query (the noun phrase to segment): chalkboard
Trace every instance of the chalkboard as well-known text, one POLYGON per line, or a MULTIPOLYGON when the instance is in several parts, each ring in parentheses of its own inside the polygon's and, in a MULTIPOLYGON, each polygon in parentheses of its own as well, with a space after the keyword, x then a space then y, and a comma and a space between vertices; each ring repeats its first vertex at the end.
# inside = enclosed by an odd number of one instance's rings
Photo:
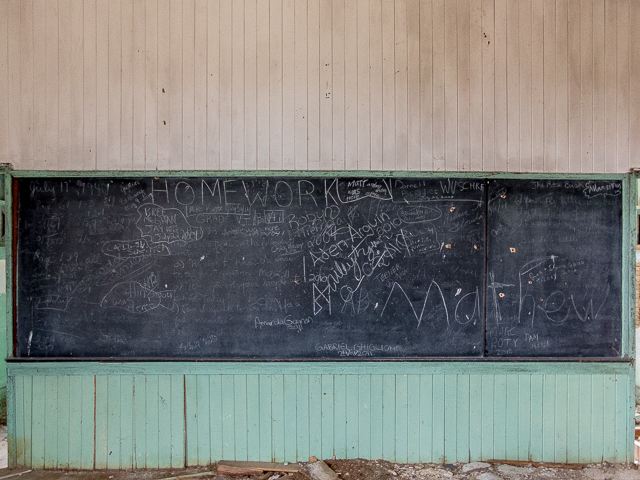
POLYGON ((622 185, 620 181, 564 180, 501 180, 490 180, 488 189, 487 310, 486 351, 489 356, 579 356, 610 357, 620 355, 622 306, 622 185))
POLYGON ((16 331, 18 357, 276 359, 414 358, 433 356, 482 356, 484 348, 484 316, 486 179, 365 178, 279 177, 135 178, 18 178, 16 331))

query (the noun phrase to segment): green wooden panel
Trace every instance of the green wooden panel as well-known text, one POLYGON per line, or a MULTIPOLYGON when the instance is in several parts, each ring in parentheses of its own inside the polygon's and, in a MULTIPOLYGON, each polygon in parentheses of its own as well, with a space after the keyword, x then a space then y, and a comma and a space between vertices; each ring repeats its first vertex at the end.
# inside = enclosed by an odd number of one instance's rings
POLYGON ((487 460, 494 459, 494 385, 495 379, 493 375, 482 375, 482 396, 481 400, 482 404, 482 430, 483 434, 482 443, 482 459, 487 460))
POLYGON ((210 458, 213 463, 223 459, 222 453, 223 449, 222 413, 222 375, 211 375, 209 379, 210 393, 209 403, 210 407, 210 428, 211 450, 210 458))
POLYGON ((604 397, 604 378, 600 375, 592 376, 591 381, 592 392, 591 399, 591 410, 589 417, 591 420, 591 439, 590 452, 591 450, 590 462, 599 462, 603 461, 604 451, 603 439, 604 435, 604 412, 605 408, 603 403, 604 397))
POLYGON ((382 381, 382 458, 391 461, 395 461, 396 453, 395 404, 395 387, 396 375, 384 375, 382 381))
POLYGON ((371 453, 371 458, 383 458, 383 401, 382 394, 383 382, 382 375, 371 375, 370 384, 370 397, 371 405, 370 428, 371 435, 370 436, 371 441, 370 445, 371 453))
POLYGON ((581 421, 579 409, 580 403, 580 379, 579 375, 568 375, 567 406, 568 411, 567 418, 567 462, 572 463, 578 463, 580 458, 579 449, 579 445, 580 427, 581 421))
POLYGON ((278 374, 319 375, 325 374, 368 375, 426 374, 439 375, 475 374, 480 375, 512 374, 510 373, 535 375, 560 373, 567 374, 614 374, 630 376, 634 374, 633 367, 627 360, 595 362, 520 362, 514 361, 506 362, 478 361, 432 362, 267 362, 222 362, 218 363, 204 362, 97 362, 93 361, 79 362, 11 362, 7 365, 9 376, 102 375, 163 375, 212 374, 213 369, 217 375, 249 374, 270 375, 278 374))
POLYGON ((311 375, 309 379, 309 447, 310 455, 316 455, 322 452, 322 380, 321 375, 311 375))
POLYGON ((358 455, 362 458, 372 458, 371 453, 371 375, 358 375, 358 427, 357 436, 358 434, 358 455))
POLYGON ((235 454, 234 459, 244 461, 248 460, 247 417, 247 394, 246 375, 234 375, 234 396, 234 432, 235 454))
POLYGON ((396 393, 395 404, 396 447, 395 449, 396 453, 395 458, 396 462, 406 463, 408 459, 408 384, 407 375, 396 375, 395 392, 396 393))
POLYGON ((321 379, 322 385, 321 407, 322 425, 322 439, 321 458, 326 459, 332 458, 334 454, 334 404, 333 375, 322 375, 321 379))
POLYGON ((108 386, 108 376, 100 375, 95 377, 95 463, 95 468, 100 469, 106 469, 109 455, 108 442, 108 395, 109 391, 108 386))
POLYGON ((133 406, 134 384, 132 375, 123 375, 120 380, 120 460, 120 469, 132 469, 134 465, 134 442, 133 431, 134 425, 133 406))
POLYGON ((510 374, 506 376, 506 399, 505 422, 506 429, 505 438, 506 443, 505 448, 505 457, 511 459, 517 459, 519 455, 518 449, 519 429, 519 377, 515 374, 510 374))
POLYGON ((96 429, 95 426, 95 394, 96 376, 82 376, 82 409, 81 413, 82 423, 82 450, 81 465, 83 469, 90 469, 94 467, 94 443, 96 429))
POLYGON ((611 407, 616 404, 616 386, 615 375, 603 375, 603 381, 604 397, 603 402, 606 407, 603 416, 603 421, 606 428, 605 428, 603 436, 603 456, 605 461, 613 462, 615 458, 615 436, 616 432, 614 427, 615 425, 615 409, 611 407))
MULTIPOLYGON (((234 376, 230 375, 226 375, 222 377, 222 389, 221 393, 222 407, 222 436, 223 440, 222 447, 222 459, 235 459, 235 414, 234 383, 234 376)), ((262 392, 263 398, 266 392, 262 392)), ((263 416, 267 412, 261 412, 263 416)), ((271 460, 262 460, 266 462, 271 460)), ((268 415, 269 419, 270 422, 270 415, 268 415)))
MULTIPOLYGON (((72 377, 66 377, 69 382, 69 412, 68 435, 68 462, 64 468, 82 469, 82 448, 83 442, 89 439, 83 439, 82 430, 82 403, 86 400, 83 393, 82 384, 83 377, 74 376, 72 377)), ((89 440, 93 443, 93 437, 89 440)))
POLYGON ((457 389, 456 398, 457 402, 456 419, 456 462, 469 462, 470 442, 469 436, 470 426, 470 408, 469 404, 470 400, 469 391, 470 387, 468 375, 457 375, 457 389))
POLYGON ((334 453, 337 458, 345 458, 353 456, 355 450, 357 459, 358 443, 357 429, 354 436, 353 428, 357 428, 358 408, 357 399, 357 378, 349 377, 349 389, 347 394, 347 377, 344 375, 336 375, 334 378, 334 416, 335 420, 334 429, 334 453), (349 393, 349 402, 347 402, 347 396, 349 393), (355 396, 355 405, 353 402, 355 396))
POLYGON ((408 424, 408 433, 407 437, 408 445, 408 462, 413 463, 420 462, 420 375, 408 375, 407 380, 407 402, 408 424))
POLYGON ((59 468, 69 469, 69 456, 70 426, 71 413, 70 412, 70 376, 61 376, 57 378, 57 393, 56 404, 57 438, 56 445, 51 447, 57 447, 55 464, 59 468))
MULTIPOLYGON (((193 394, 195 398, 196 436, 195 434, 196 465, 207 465, 212 462, 211 453, 211 434, 212 428, 211 424, 210 385, 210 375, 195 375, 195 390, 193 394)), ((189 438, 193 438, 194 432, 187 432, 189 438)), ((254 399, 258 398, 257 388, 254 399)))
POLYGON ((543 378, 543 384, 542 427, 543 431, 542 438, 542 460, 548 462, 553 462, 555 458, 555 431, 556 427, 555 423, 556 411, 555 413, 556 401, 556 375, 545 375, 543 378))
MULTIPOLYGON (((146 468, 158 468, 160 464, 159 433, 160 425, 160 418, 159 375, 148 375, 146 383, 146 419, 147 423, 146 428, 146 468)), ((163 420, 166 424, 166 417, 163 417, 163 420)))
POLYGON ((58 412, 57 397, 58 392, 57 385, 58 376, 47 376, 45 379, 45 411, 44 426, 45 430, 44 461, 44 468, 57 468, 57 447, 58 437, 57 432, 58 428, 57 416, 58 412))
POLYGON ((518 453, 518 460, 525 461, 530 458, 531 442, 531 382, 530 375, 518 375, 518 453))
POLYGON ((432 457, 431 461, 434 463, 443 463, 445 460, 445 377, 442 375, 433 375, 432 399, 433 403, 432 416, 432 457))
POLYGON ((454 461, 457 453, 457 431, 456 427, 457 423, 457 375, 444 375, 444 391, 445 395, 444 400, 444 429, 445 451, 445 461, 450 462, 454 461))
MULTIPOLYGON (((27 436, 26 428, 31 428, 25 423, 26 415, 24 410, 26 397, 31 398, 31 392, 25 392, 26 387, 25 384, 27 380, 31 383, 31 377, 26 377, 20 376, 13 379, 14 385, 15 409, 15 448, 16 450, 15 457, 16 466, 20 467, 30 465, 30 458, 27 460, 25 445, 31 440, 27 436)), ((12 414, 8 411, 7 413, 8 417, 12 414)), ((8 408, 9 410, 9 401, 8 408)))
POLYGON ((199 465, 198 447, 199 443, 198 434, 199 434, 198 425, 202 420, 199 415, 197 399, 197 375, 185 375, 185 418, 186 440, 186 463, 188 466, 199 465))
POLYGON ((147 416, 146 407, 146 377, 142 375, 134 375, 133 412, 134 421, 133 430, 135 450, 135 468, 142 469, 146 467, 146 446, 147 442, 146 435, 147 416))
POLYGON ((631 402, 630 383, 629 378, 621 375, 616 375, 616 419, 615 423, 616 437, 615 441, 616 447, 616 455, 615 460, 618 462, 629 462, 633 461, 632 450, 629 449, 630 444, 629 440, 633 434, 631 431, 629 406, 631 402))
POLYGON ((170 468, 172 465, 172 446, 173 442, 172 433, 172 424, 173 420, 171 414, 173 413, 171 407, 172 396, 171 381, 171 375, 160 375, 158 379, 158 420, 158 454, 159 458, 158 462, 160 468, 170 468))
POLYGON ((320 450, 321 456, 383 458, 398 461, 457 462, 496 458, 501 452, 508 459, 559 461, 581 460, 587 462, 625 458, 630 454, 632 393, 630 373, 617 375, 548 373, 544 374, 512 373, 507 365, 504 374, 426 374, 370 375, 366 374, 308 375, 213 375, 195 374, 70 376, 66 375, 13 377, 16 402, 16 437, 22 438, 22 463, 49 464, 93 469, 93 444, 95 435, 95 464, 111 468, 156 467, 164 463, 177 468, 186 462, 204 464, 224 458, 255 460, 263 454, 271 460, 303 461, 320 450), (26 458, 26 444, 32 449, 26 458))
POLYGON ((507 395, 506 384, 507 375, 495 375, 494 396, 494 454, 495 459, 506 459, 506 433, 507 429, 506 408, 506 399, 507 395))
POLYGON ((420 462, 433 462, 433 452, 432 448, 433 442, 433 414, 434 410, 433 399, 433 375, 420 375, 420 417, 419 421, 420 437, 420 462))
POLYGON ((272 423, 272 461, 280 462, 284 462, 284 440, 285 436, 284 423, 284 380, 283 375, 274 375, 272 379, 272 423))
MULTIPOLYGON (((288 462, 297 462, 297 452, 296 439, 297 435, 296 414, 296 405, 298 401, 296 394, 296 375, 286 375, 284 378, 284 428, 285 436, 283 444, 284 446, 284 460, 288 462)), ((256 457, 250 454, 259 450, 259 445, 256 444, 254 449, 249 445, 249 454, 252 458, 256 457)), ((249 426, 249 442, 251 442, 251 429, 249 426)), ((250 403, 249 405, 249 411, 252 410, 250 403)), ((257 427, 257 418, 254 423, 257 427)), ((248 394, 246 398, 251 398, 248 394)))
POLYGON ((36 468, 44 468, 45 458, 45 404, 46 394, 45 381, 47 377, 33 377, 32 396, 32 417, 31 422, 32 437, 31 446, 32 450, 31 459, 31 467, 36 468))
MULTIPOLYGON (((259 375, 246 375, 247 393, 247 441, 248 457, 252 460, 260 457, 260 415, 259 402, 260 398, 259 379, 259 375)), ((208 426, 205 433, 209 434, 209 418, 207 414, 206 422, 203 418, 202 422, 208 426)), ((295 406, 289 411, 289 415, 295 416, 295 406)), ((201 464, 204 465, 210 463, 201 457, 201 464)), ((296 438, 294 434, 295 430, 290 434, 295 444, 296 438)), ((295 402, 295 395, 291 398, 295 402)), ((208 436, 205 441, 209 442, 208 436)), ((292 376, 295 381, 295 376, 292 376)))
POLYGON ((334 430, 334 453, 337 458, 357 458, 358 453, 358 377, 352 376, 348 377, 344 375, 336 375, 333 380, 334 402, 333 410, 335 419, 334 430))
MULTIPOLYGON (((259 380, 260 386, 260 451, 259 460, 269 462, 272 460, 272 440, 271 421, 272 401, 272 375, 261 375, 259 380)), ((223 452, 224 458, 231 458, 223 452)), ((223 407, 223 411, 226 416, 226 411, 223 407)))
POLYGON ((109 375, 107 378, 107 390, 108 394, 107 413, 107 464, 106 468, 111 469, 120 469, 120 444, 121 430, 120 417, 121 413, 120 409, 121 395, 120 388, 121 376, 117 375, 109 375))
POLYGON ((299 460, 306 460, 311 456, 309 443, 310 439, 309 393, 309 376, 305 375, 296 375, 296 394, 297 400, 296 419, 297 435, 296 440, 299 460))
POLYGON ((579 439, 578 447, 579 449, 579 456, 578 460, 581 462, 588 462, 591 458, 591 438, 592 432, 591 428, 593 419, 591 419, 592 401, 591 397, 592 391, 591 376, 587 375, 579 375, 580 394, 579 399, 579 414, 580 418, 579 439))
POLYGON ((556 389, 555 400, 556 404, 555 413, 555 443, 554 462, 563 463, 567 461, 567 425, 568 403, 568 376, 560 374, 556 376, 556 389))
POLYGON ((184 375, 171 375, 170 379, 171 383, 171 394, 170 407, 171 411, 170 415, 171 421, 171 466, 175 468, 182 468, 185 464, 185 447, 184 396, 185 391, 184 382, 184 375))
POLYGON ((482 439, 483 435, 482 426, 482 377, 479 375, 469 375, 469 451, 470 461, 479 461, 482 457, 482 439))
POLYGON ((543 430, 543 421, 544 377, 543 375, 533 375, 530 380, 531 388, 531 447, 530 456, 532 461, 542 461, 544 445, 543 430))

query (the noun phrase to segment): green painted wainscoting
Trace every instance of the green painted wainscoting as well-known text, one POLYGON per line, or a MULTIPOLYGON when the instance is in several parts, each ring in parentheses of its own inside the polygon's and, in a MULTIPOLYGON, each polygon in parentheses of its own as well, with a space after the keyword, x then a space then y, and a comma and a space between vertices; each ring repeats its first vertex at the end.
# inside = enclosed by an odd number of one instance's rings
POLYGON ((466 462, 476 460, 503 459, 560 462, 633 462, 634 365, 628 363, 522 362, 453 362, 359 363, 186 363, 9 362, 9 458, 18 466, 37 468, 127 469, 205 465, 223 459, 295 462, 313 455, 323 458, 382 458, 397 462, 466 462))

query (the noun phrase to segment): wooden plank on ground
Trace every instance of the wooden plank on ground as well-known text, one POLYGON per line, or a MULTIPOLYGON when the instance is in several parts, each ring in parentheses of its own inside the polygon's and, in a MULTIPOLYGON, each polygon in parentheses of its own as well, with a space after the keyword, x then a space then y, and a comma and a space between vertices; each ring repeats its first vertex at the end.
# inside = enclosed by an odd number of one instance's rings
POLYGON ((252 475, 267 472, 285 472, 294 473, 301 470, 302 466, 298 464, 290 464, 267 462, 243 461, 229 461, 221 460, 217 465, 217 474, 234 475, 252 475))

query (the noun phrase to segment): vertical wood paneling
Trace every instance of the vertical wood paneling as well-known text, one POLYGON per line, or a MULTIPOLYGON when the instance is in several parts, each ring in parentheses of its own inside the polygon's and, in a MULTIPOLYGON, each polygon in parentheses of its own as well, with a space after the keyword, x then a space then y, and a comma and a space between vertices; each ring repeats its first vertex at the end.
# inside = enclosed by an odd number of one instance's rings
POLYGON ((249 133, 245 129, 245 33, 245 21, 244 2, 231 2, 231 115, 230 120, 232 141, 231 139, 230 166, 234 169, 243 169, 245 165, 245 139, 249 133))
MULTIPOLYGON (((18 467, 30 464, 31 459, 26 457, 25 445, 30 439, 30 434, 29 436, 26 429, 31 427, 25 424, 26 417, 25 410, 25 398, 31 398, 31 391, 25 392, 26 385, 25 384, 28 379, 30 388, 31 377, 17 376, 14 380, 14 390, 16 399, 15 410, 15 462, 18 467)), ((9 417, 12 412, 8 412, 9 417)))
POLYGON ((333 448, 334 442, 334 400, 333 375, 321 375, 321 441, 322 439, 321 452, 322 458, 329 458, 333 456, 334 452, 333 448))
POLYGON ((134 0, 133 7, 132 22, 129 27, 133 30, 133 39, 131 59, 132 63, 132 104, 133 113, 132 124, 132 169, 145 170, 146 140, 145 136, 146 116, 146 103, 145 99, 146 85, 146 72, 145 68, 146 60, 146 32, 147 26, 145 0, 134 0))
MULTIPOLYGON (((239 460, 248 460, 247 413, 247 380, 245 375, 235 375, 233 388, 234 404, 234 432, 235 458, 239 460)), ((284 441, 280 442, 283 448, 284 441)))
POLYGON ((350 457, 357 458, 358 446, 358 421, 353 420, 358 417, 358 388, 347 388, 347 377, 350 385, 357 385, 357 378, 348 377, 344 375, 336 375, 334 378, 334 443, 333 454, 338 458, 346 458, 350 457))
MULTIPOLYGON (((222 375, 211 375, 209 382, 209 400, 210 436, 210 443, 211 447, 210 456, 212 462, 222 458, 223 433, 222 428, 222 375)), ((261 405, 261 400, 259 400, 261 405)))
MULTIPOLYGON (((295 107, 295 85, 296 71, 295 64, 297 60, 295 53, 295 0, 283 0, 282 11, 282 89, 283 93, 282 128, 283 158, 282 169, 291 170, 295 169, 295 122, 296 118, 295 107)), ((255 57, 250 50, 246 52, 247 57, 255 57)), ((248 124, 246 136, 251 136, 248 124)), ((243 157, 247 158, 247 151, 243 157)), ((249 84, 248 78, 244 81, 249 84)), ((247 24, 246 30, 250 28, 247 24)))
POLYGON ((507 375, 506 382, 506 407, 505 411, 506 425, 505 439, 506 443, 505 451, 507 458, 517 458, 519 455, 518 449, 519 443, 519 407, 520 403, 519 386, 519 378, 517 374, 507 375))
MULTIPOLYGON (((11 149, 9 147, 9 100, 10 96, 9 81, 9 64, 10 58, 8 44, 9 46, 9 23, 12 18, 14 21, 12 29, 16 28, 15 16, 9 15, 9 2, 2 2, 0 5, 0 53, 0 84, 0 155, 8 161, 11 149)), ((21 81, 27 85, 33 85, 33 70, 30 75, 24 70, 24 77, 21 81)), ((23 40, 23 44, 27 44, 30 40, 27 38, 23 40)), ((24 99, 20 100, 24 103, 28 101, 24 99)), ((28 21, 34 21, 34 18, 28 21)), ((32 102, 34 99, 28 99, 32 102)), ((25 53, 24 57, 28 56, 25 53)))
POLYGON ((416 463, 420 462, 420 438, 421 424, 420 411, 421 407, 420 398, 420 381, 421 375, 409 375, 407 382, 407 410, 408 432, 408 462, 412 463, 416 463))
POLYGON ((567 462, 567 425, 568 403, 568 376, 560 374, 556 376, 555 419, 554 418, 555 439, 555 462, 567 462))
MULTIPOLYGON (((283 426, 284 430, 284 438, 283 442, 284 454, 284 461, 295 462, 297 458, 297 447, 296 449, 297 432, 296 417, 295 413, 297 404, 299 400, 296 393, 296 375, 284 375, 284 388, 283 392, 284 404, 283 412, 284 418, 283 426)), ((251 413, 254 409, 248 408, 248 453, 253 458, 252 453, 259 449, 255 441, 256 437, 252 432, 257 424, 257 419, 252 420, 251 413)), ((249 382, 249 376, 247 376, 247 397, 250 404, 253 397, 250 393, 249 382)))
POLYGON ((375 375, 236 375, 104 375, 94 376, 53 376, 15 377, 15 423, 17 463, 24 466, 122 469, 211 464, 221 459, 252 460, 263 456, 292 462, 306 460, 314 451, 328 458, 379 458, 402 462, 466 462, 489 457, 566 462, 626 461, 630 451, 628 440, 632 400, 629 378, 623 375, 581 374, 549 374, 467 375, 463 374, 375 375))
MULTIPOLYGON (((189 2, 182 2, 182 65, 183 65, 181 82, 183 90, 182 97, 182 162, 185 167, 191 169, 195 168, 195 140, 196 136, 195 127, 196 104, 195 103, 195 90, 196 82, 195 73, 196 49, 195 28, 195 1, 189 2)), ((203 51, 202 45, 199 45, 199 50, 203 51)))
POLYGON ((518 390, 519 395, 518 414, 518 459, 524 461, 530 459, 531 443, 531 394, 531 379, 529 375, 519 375, 518 390))
POLYGON ((446 402, 445 389, 445 378, 441 375, 434 375, 432 383, 432 432, 431 437, 432 441, 431 448, 431 458, 430 462, 437 463, 443 463, 445 460, 445 444, 446 440, 445 435, 445 406, 446 402))
POLYGON ((638 65, 640 46, 631 20, 640 16, 640 6, 628 0, 591 0, 587 1, 441 0, 363 0, 249 1, 203 0, 89 0, 85 2, 30 0, 4 1, 0 37, 0 91, 7 93, 0 105, 0 162, 11 161, 16 168, 53 169, 318 169, 339 169, 620 172, 637 165, 635 127, 640 126, 638 65))
POLYGON ((470 461, 479 461, 482 457, 482 375, 470 375, 469 384, 469 390, 470 394, 469 401, 469 449, 470 461))
POLYGON ((383 81, 382 18, 382 7, 381 0, 371 0, 369 7, 369 98, 370 105, 368 112, 370 116, 370 168, 373 170, 381 170, 383 166, 383 112, 382 107, 383 81))
POLYGON ((457 421, 457 375, 444 375, 444 447, 445 461, 450 461, 456 457, 457 447, 457 437, 456 433, 457 421))
MULTIPOLYGON (((371 458, 371 375, 359 375, 358 380, 358 452, 358 456, 364 458, 371 458)), ((348 431, 352 431, 351 427, 348 431)))
POLYGON ((542 399, 543 403, 542 410, 542 426, 543 430, 542 441, 542 459, 546 462, 553 462, 555 458, 556 432, 556 375, 545 375, 543 379, 543 386, 542 399))
MULTIPOLYGON (((2 42, 4 48, 1 54, 4 59, 0 62, 4 67, 6 81, 5 85, 8 96, 2 100, 6 101, 7 125, 1 128, 7 133, 4 139, 10 160, 18 160, 12 152, 20 152, 21 139, 20 131, 21 121, 21 78, 19 74, 21 61, 20 48, 20 36, 29 33, 22 30, 20 19, 21 5, 18 0, 10 0, 2 11, 6 16, 6 24, 3 20, 3 32, 5 36, 2 42)), ((47 35, 46 40, 52 38, 47 35)), ((28 78, 27 82, 32 81, 28 78)))
POLYGON ((146 467, 146 449, 147 445, 146 432, 146 379, 144 375, 134 375, 133 408, 134 423, 133 427, 134 445, 134 468, 142 469, 146 467))
POLYGON ((395 461, 402 463, 408 462, 408 449, 409 451, 408 438, 409 427, 408 420, 408 382, 407 375, 400 374, 396 376, 395 421, 396 450, 395 461))
POLYGON ((57 419, 57 431, 58 437, 56 442, 57 450, 54 454, 56 457, 56 465, 60 468, 69 468, 70 448, 70 431, 72 415, 71 417, 70 376, 61 376, 57 378, 58 383, 57 388, 58 395, 56 400, 57 408, 56 421, 57 419))
POLYGON ((272 424, 272 455, 273 461, 282 462, 284 461, 285 426, 284 421, 285 414, 284 405, 284 379, 283 375, 273 375, 272 380, 272 411, 271 416, 272 424))

